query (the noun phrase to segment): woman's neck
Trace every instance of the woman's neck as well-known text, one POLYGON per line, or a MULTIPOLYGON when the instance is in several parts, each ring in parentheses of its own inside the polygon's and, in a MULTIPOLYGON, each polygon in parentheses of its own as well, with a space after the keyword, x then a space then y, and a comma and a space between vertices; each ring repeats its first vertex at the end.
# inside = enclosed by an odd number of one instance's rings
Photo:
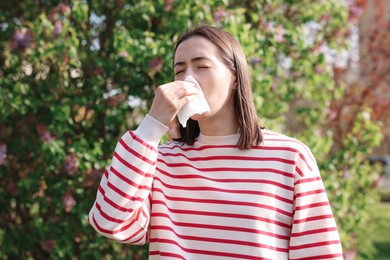
POLYGON ((239 133, 239 129, 238 120, 237 121, 234 113, 234 116, 232 116, 220 117, 222 116, 210 118, 199 121, 198 122, 200 128, 200 132, 204 135, 213 136, 218 136, 231 135, 239 133))

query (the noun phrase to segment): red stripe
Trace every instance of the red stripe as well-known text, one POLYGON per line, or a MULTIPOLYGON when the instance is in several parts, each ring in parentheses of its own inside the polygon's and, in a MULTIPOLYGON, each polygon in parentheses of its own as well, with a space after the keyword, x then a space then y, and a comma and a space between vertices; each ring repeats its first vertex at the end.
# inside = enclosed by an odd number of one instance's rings
POLYGON ((203 145, 200 147, 184 147, 180 145, 162 145, 158 148, 161 150, 165 149, 169 150, 172 150, 177 148, 182 151, 200 151, 210 149, 222 149, 233 148, 237 149, 237 146, 235 145, 203 145))
MULTIPOLYGON (((167 150, 171 150, 178 149, 182 151, 199 151, 211 149, 237 149, 237 145, 203 145, 199 147, 184 147, 180 145, 162 145, 158 148, 161 150, 165 149, 167 150)), ((280 146, 282 147, 268 146, 264 146, 260 145, 262 146, 253 146, 252 149, 261 150, 273 150, 288 151, 296 153, 299 152, 297 149, 290 147, 286 147, 280 146)))
POLYGON ((317 247, 325 246, 335 244, 340 244, 340 241, 338 240, 332 240, 330 241, 325 241, 313 243, 305 244, 297 246, 290 246, 290 250, 298 250, 310 248, 317 247))
POLYGON ((119 178, 126 183, 136 188, 144 190, 150 190, 150 186, 140 185, 134 182, 128 178, 123 175, 112 166, 110 166, 110 171, 111 171, 119 178))
POLYGON ((136 221, 137 220, 133 220, 128 224, 126 225, 121 227, 120 229, 114 230, 110 230, 102 228, 97 222, 94 216, 93 217, 93 221, 99 231, 106 234, 112 234, 110 235, 116 234, 120 232, 122 232, 126 230, 132 226, 136 221))
POLYGON ((203 161, 224 160, 231 160, 248 161, 252 161, 256 162, 261 161, 274 161, 281 162, 287 164, 293 165, 296 163, 292 160, 284 159, 285 158, 273 157, 260 157, 240 156, 217 156, 197 157, 188 157, 185 155, 181 153, 166 153, 160 152, 160 154, 166 157, 183 157, 190 161, 203 161))
MULTIPOLYGON (((167 145, 163 145, 159 147, 160 151, 165 149, 169 150, 173 150, 176 148, 182 151, 200 151, 210 149, 237 149, 236 145, 203 145, 199 147, 183 147, 179 145, 173 145, 171 146, 167 145)), ((304 161, 310 171, 312 170, 312 169, 305 158, 300 152, 300 151, 294 148, 290 147, 278 147, 270 146, 272 147, 262 146, 255 146, 251 149, 258 150, 279 151, 286 151, 290 152, 297 153, 300 158, 304 161)))
POLYGON ((187 163, 168 163, 161 159, 158 159, 158 162, 162 163, 168 166, 173 168, 178 167, 186 167, 194 169, 201 172, 216 172, 221 171, 242 172, 264 172, 268 173, 270 172, 282 175, 290 178, 294 178, 294 174, 272 168, 248 168, 228 167, 223 167, 203 168, 199 168, 187 163))
POLYGON ((135 135, 133 131, 128 131, 132 138, 141 144, 145 147, 157 153, 157 149, 153 146, 145 142, 141 139, 135 135))
POLYGON ((140 227, 142 228, 138 229, 138 231, 134 233, 127 238, 123 239, 122 242, 126 242, 128 243, 133 242, 131 243, 136 244, 143 239, 144 236, 140 236, 142 237, 137 240, 133 241, 131 241, 131 240, 145 230, 144 227, 140 227))
MULTIPOLYGON (((299 152, 298 155, 303 161, 306 165, 310 171, 314 170, 312 168, 307 161, 303 154, 299 152)), ((313 165, 315 165, 315 160, 312 158, 310 158, 312 162, 313 165)))
POLYGON ((96 202, 96 207, 98 210, 101 216, 109 221, 114 222, 121 224, 122 224, 128 221, 129 220, 123 220, 115 218, 112 217, 105 213, 102 209, 100 205, 96 202))
MULTIPOLYGON (((176 201, 193 202, 197 203, 218 204, 230 205, 239 206, 246 206, 250 207, 261 208, 271 210, 280 213, 289 217, 293 216, 292 212, 289 212, 278 208, 263 204, 250 202, 238 201, 224 200, 208 199, 186 198, 174 197, 166 195, 161 189, 156 188, 155 187, 154 192, 158 192, 162 194, 165 198, 171 201, 176 201)), ((270 195, 263 195, 273 197, 270 195)))
MULTIPOLYGON (((158 180, 161 184, 167 188, 172 189, 178 190, 197 191, 212 191, 229 193, 240 194, 248 194, 264 196, 264 192, 253 190, 239 190, 225 189, 206 186, 181 186, 168 184, 162 181, 159 177, 155 177, 154 181, 158 180)), ((276 182, 263 180, 265 181, 259 181, 255 183, 262 183, 269 184, 280 187, 286 189, 291 187, 283 185, 282 185, 276 182)), ((292 203, 292 201, 286 198, 282 199, 282 197, 277 197, 287 203, 292 203)), ((291 188, 287 190, 291 191, 293 189, 291 188)))
MULTIPOLYGON (((136 212, 135 219, 139 220, 140 218, 141 212, 142 214, 143 210, 139 210, 136 212)), ((143 215, 144 217, 144 214, 143 215)))
POLYGON ((308 257, 300 258, 290 258, 290 260, 305 260, 322 259, 330 259, 337 258, 341 258, 344 256, 340 253, 336 254, 332 254, 320 255, 316 255, 308 257))
POLYGON ((310 204, 296 207, 295 211, 296 210, 301 210, 305 209, 318 207, 325 206, 329 206, 329 202, 327 201, 323 202, 314 203, 310 204))
POLYGON ((165 201, 158 200, 153 200, 152 205, 164 205, 168 211, 172 213, 183 214, 191 215, 210 216, 225 218, 247 219, 260 221, 276 225, 282 227, 290 229, 291 225, 287 223, 285 223, 271 219, 266 218, 254 215, 237 214, 233 213, 222 212, 202 211, 191 210, 173 209, 169 208, 165 201))
MULTIPOLYGON (((113 231, 102 228, 97 222, 94 216, 92 216, 92 218, 93 222, 96 227, 101 233, 113 235, 123 231, 129 228, 135 223, 136 223, 136 220, 132 220, 129 224, 117 230, 113 230, 113 231)), ((145 230, 145 226, 141 226, 136 232, 132 233, 129 237, 122 240, 120 240, 118 239, 117 241, 125 243, 126 242, 136 244, 143 239, 144 236, 134 241, 131 241, 131 238, 132 239, 145 230)))
POLYGON ((183 256, 176 254, 168 252, 154 251, 149 251, 149 256, 152 255, 157 255, 167 257, 176 258, 185 260, 186 258, 183 257, 183 256))
POLYGON ((309 182, 321 181, 321 179, 322 181, 321 176, 316 176, 318 177, 314 177, 305 179, 300 179, 294 183, 296 184, 294 185, 297 185, 309 182))
MULTIPOLYGON (((304 156, 298 149, 287 147, 266 147, 260 146, 259 149, 268 150, 273 150, 275 151, 279 150, 286 151, 290 151, 298 154, 298 155, 306 165, 309 170, 312 171, 312 167, 309 164, 304 156)), ((314 158, 311 158, 312 163, 315 164, 314 158)))
POLYGON ((123 191, 116 187, 112 184, 109 182, 108 181, 107 185, 110 189, 114 191, 118 194, 124 198, 125 198, 131 201, 137 201, 142 202, 145 200, 139 197, 137 197, 131 196, 123 192, 123 191))
POLYGON ((284 240, 289 240, 291 236, 286 236, 260 230, 261 229, 253 229, 240 227, 230 226, 225 226, 206 224, 189 223, 179 222, 175 221, 171 219, 170 215, 163 213, 153 213, 152 212, 151 217, 160 217, 164 218, 169 219, 172 224, 176 226, 187 227, 205 229, 211 229, 218 230, 231 231, 240 232, 263 235, 284 240))
MULTIPOLYGON (((200 151, 210 149, 237 149, 237 145, 203 145, 199 147, 183 147, 179 145, 163 145, 158 148, 161 150, 165 149, 170 150, 176 149, 176 148, 182 151, 200 151)), ((298 149, 290 147, 278 147, 272 146, 268 147, 259 145, 261 146, 253 146, 252 149, 263 150, 269 150, 278 151, 276 150, 284 151, 288 151, 293 152, 298 154, 298 155, 304 162, 310 171, 312 171, 312 168, 307 161, 305 157, 298 149)), ((312 164, 315 164, 315 159, 310 155, 310 151, 308 149, 302 142, 292 139, 293 140, 287 139, 267 139, 264 141, 277 141, 281 142, 281 141, 297 143, 298 144, 305 150, 310 159, 312 164)))
POLYGON ((296 166, 296 169, 295 167, 297 173, 302 177, 304 177, 304 173, 302 172, 298 166, 296 166))
POLYGON ((323 189, 316 189, 318 190, 314 190, 305 192, 298 193, 295 195, 295 199, 301 197, 317 194, 325 193, 327 192, 323 189))
POLYGON ((291 233, 291 237, 296 237, 308 235, 317 234, 321 233, 337 231, 337 229, 336 227, 332 227, 330 228, 325 228, 310 230, 297 233, 291 233))
POLYGON ((142 242, 141 244, 141 241, 148 237, 148 232, 145 232, 139 239, 135 240, 133 240, 135 236, 139 234, 145 230, 145 226, 142 226, 137 232, 125 239, 120 241, 120 242, 124 243, 128 243, 134 245, 142 245, 146 243, 142 242))
POLYGON ((154 242, 172 244, 177 246, 182 250, 189 253, 207 255, 212 255, 217 256, 234 258, 243 259, 249 259, 264 260, 268 260, 270 259, 263 258, 256 256, 246 255, 234 253, 221 252, 204 250, 193 249, 185 248, 182 246, 177 242, 173 240, 167 239, 160 239, 154 238, 149 240, 152 244, 154 242))
POLYGON ((301 219, 297 219, 292 223, 296 224, 303 223, 307 222, 320 220, 327 219, 332 219, 333 217, 333 215, 332 214, 328 214, 326 215, 322 215, 311 217, 301 219))
POLYGON ((119 142, 126 151, 127 149, 127 151, 143 161, 151 165, 151 166, 155 165, 155 161, 152 161, 135 151, 128 146, 123 139, 120 139, 119 142))
POLYGON ((122 207, 111 200, 107 197, 106 198, 105 192, 102 187, 103 186, 99 186, 98 191, 99 189, 99 191, 102 195, 105 202, 106 202, 114 208, 118 209, 119 210, 124 212, 128 212, 132 213, 133 211, 133 209, 129 209, 122 207))
POLYGON ((154 174, 149 174, 140 170, 134 166, 130 164, 126 161, 116 152, 114 152, 114 157, 118 159, 121 163, 133 171, 141 175, 142 176, 147 177, 151 177, 152 179, 153 175, 154 174))
MULTIPOLYGON (((170 150, 179 149, 177 150, 186 151, 199 151, 211 149, 237 149, 237 145, 203 145, 199 147, 185 147, 178 145, 162 145, 158 148, 161 150, 165 149, 170 150)), ((299 153, 300 152, 296 149, 291 147, 285 147, 265 146, 253 146, 252 149, 255 150, 262 150, 283 151, 287 151, 295 153, 299 153)))
MULTIPOLYGON (((286 139, 287 138, 275 139, 268 138, 263 141, 271 141, 286 142, 290 142, 295 143, 301 146, 302 149, 304 149, 311 160, 313 164, 315 161, 315 160, 311 155, 311 153, 306 145, 305 145, 300 141, 292 138, 286 139)), ((275 136, 284 137, 283 135, 282 135, 277 135, 275 136)))
MULTIPOLYGON (((261 179, 222 179, 212 178, 200 175, 193 174, 181 175, 174 175, 167 172, 157 167, 157 171, 164 175, 174 179, 201 179, 208 180, 213 182, 222 183, 251 183, 268 184, 276 186, 284 189, 290 191, 294 191, 294 188, 290 186, 282 184, 281 183, 269 180, 261 179)), ((185 187, 186 190, 189 187, 185 187)), ((258 191, 254 193, 258 194, 258 191)), ((290 200, 286 201, 290 203, 290 200)), ((154 177, 157 178, 159 177, 154 177)))
POLYGON ((147 214, 144 210, 139 210, 141 211, 144 218, 148 220, 150 219, 150 216, 148 214, 150 213, 149 210, 147 214))
MULTIPOLYGON (((149 192, 148 200, 149 206, 148 204, 149 208, 151 208, 152 194, 152 192, 149 192)), ((152 183, 152 186, 151 191, 153 191, 154 187, 154 183, 152 183)))
POLYGON ((250 247, 261 248, 266 248, 266 249, 278 252, 283 252, 287 253, 288 252, 288 248, 275 247, 261 243, 258 243, 247 241, 228 239, 217 238, 213 237, 206 237, 196 236, 182 235, 177 233, 173 228, 165 226, 157 225, 151 225, 150 228, 152 230, 164 230, 172 232, 177 237, 184 240, 200 241, 204 242, 217 243, 228 244, 237 245, 241 245, 250 247))

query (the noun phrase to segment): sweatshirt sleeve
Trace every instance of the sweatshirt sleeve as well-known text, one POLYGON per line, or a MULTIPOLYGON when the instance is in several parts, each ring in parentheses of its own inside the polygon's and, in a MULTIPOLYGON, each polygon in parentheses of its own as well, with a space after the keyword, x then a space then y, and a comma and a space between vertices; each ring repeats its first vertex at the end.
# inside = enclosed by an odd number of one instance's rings
POLYGON ((108 166, 101 180, 97 193, 96 199, 89 213, 89 222, 96 231, 102 235, 122 243, 127 243, 139 245, 145 244, 148 240, 148 229, 150 217, 150 203, 151 189, 158 155, 157 148, 159 141, 169 128, 150 116, 147 115, 135 131, 129 131, 122 136, 116 146, 111 165, 108 166))
POLYGON ((298 154, 296 160, 296 165, 294 195, 294 211, 289 250, 289 259, 343 259, 341 243, 337 227, 318 167, 313 156, 307 147, 303 144, 303 148, 298 154))

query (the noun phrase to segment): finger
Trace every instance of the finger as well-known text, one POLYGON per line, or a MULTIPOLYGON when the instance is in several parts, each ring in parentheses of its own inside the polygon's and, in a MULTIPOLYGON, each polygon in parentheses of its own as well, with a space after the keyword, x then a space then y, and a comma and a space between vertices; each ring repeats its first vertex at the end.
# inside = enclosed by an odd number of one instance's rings
POLYGON ((181 81, 179 82, 178 82, 181 87, 178 88, 175 93, 176 93, 178 98, 180 99, 186 96, 195 95, 199 94, 199 90, 196 88, 195 84, 190 82, 181 81))
POLYGON ((195 99, 197 97, 194 95, 189 95, 185 96, 178 100, 178 105, 179 109, 185 105, 189 103, 195 99))

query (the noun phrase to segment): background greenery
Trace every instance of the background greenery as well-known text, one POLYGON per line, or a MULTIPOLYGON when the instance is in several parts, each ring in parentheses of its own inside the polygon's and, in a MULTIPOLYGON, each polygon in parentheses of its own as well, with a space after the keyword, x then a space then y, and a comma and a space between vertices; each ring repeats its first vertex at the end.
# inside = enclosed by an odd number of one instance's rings
POLYGON ((390 203, 379 203, 373 206, 372 215, 370 219, 370 223, 375 223, 377 224, 372 226, 374 226, 373 233, 372 237, 376 251, 367 255, 363 255, 363 259, 376 260, 385 260, 389 259, 390 253, 390 239, 389 235, 390 229, 390 203))
POLYGON ((204 0, 186 1, 137 1, 125 0, 93 1, 30 0, 13 2, 4 0, 0 4, 0 202, 0 259, 23 258, 45 259, 66 258, 141 258, 147 255, 147 247, 133 247, 111 242, 100 236, 88 225, 87 214, 94 201, 99 180, 109 162, 118 137, 128 129, 134 129, 151 103, 157 85, 173 80, 171 61, 175 39, 189 26, 203 22, 224 27, 239 39, 247 56, 253 78, 253 88, 258 113, 267 127, 296 137, 309 145, 318 161, 338 225, 346 256, 353 255, 358 247, 361 255, 373 255, 373 240, 365 234, 370 218, 367 209, 378 200, 373 185, 381 169, 367 163, 366 156, 381 140, 380 127, 371 120, 371 109, 366 104, 345 112, 343 101, 354 97, 350 87, 334 77, 340 69, 336 60, 328 55, 348 48, 348 36, 351 30, 355 13, 351 2, 335 0, 294 1, 284 0, 208 1, 204 0))

